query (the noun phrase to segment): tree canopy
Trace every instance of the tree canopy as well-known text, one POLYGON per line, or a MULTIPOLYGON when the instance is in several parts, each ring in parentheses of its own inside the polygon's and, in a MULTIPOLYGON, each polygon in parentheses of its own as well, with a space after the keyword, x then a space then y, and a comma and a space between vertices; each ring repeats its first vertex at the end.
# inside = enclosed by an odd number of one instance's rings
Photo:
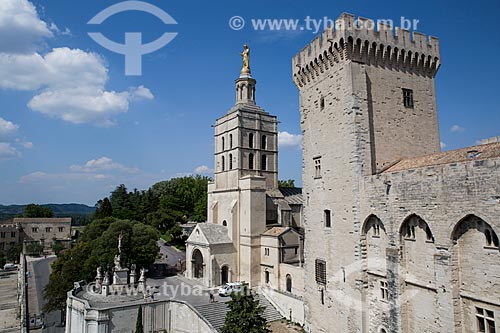
POLYGON ((105 270, 113 265, 114 256, 118 253, 118 234, 123 233, 121 262, 123 266, 128 267, 133 263, 140 267, 147 267, 153 263, 158 256, 159 248, 156 243, 159 238, 159 233, 152 227, 136 221, 122 220, 111 218, 104 219, 95 220, 85 228, 84 232, 74 248, 67 251, 63 251, 52 265, 52 271, 49 278, 49 282, 44 290, 44 297, 47 303, 43 309, 47 312, 58 310, 64 311, 67 293, 72 288, 74 282, 83 280, 90 281, 94 280, 96 268, 100 266, 105 270))
POLYGON ((259 305, 259 300, 255 298, 254 294, 244 292, 246 293, 234 294, 231 295, 231 301, 228 302, 229 311, 227 312, 224 324, 221 329, 222 333, 270 333, 271 331, 267 328, 267 324, 263 314, 265 308, 259 305))
POLYGON ((293 179, 289 179, 287 180, 279 180, 278 183, 278 187, 283 188, 291 188, 295 187, 295 180, 293 179))
POLYGON ((54 216, 53 212, 50 208, 35 204, 31 203, 33 204, 30 204, 25 207, 23 216, 27 218, 50 218, 54 216))

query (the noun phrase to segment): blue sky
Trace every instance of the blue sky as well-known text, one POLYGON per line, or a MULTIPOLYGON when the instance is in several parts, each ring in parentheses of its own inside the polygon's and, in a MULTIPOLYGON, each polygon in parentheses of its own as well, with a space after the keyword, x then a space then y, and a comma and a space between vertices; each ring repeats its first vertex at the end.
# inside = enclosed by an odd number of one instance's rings
POLYGON ((112 16, 99 26, 90 26, 86 23, 101 10, 120 1, 98 0, 77 1, 59 0, 0 0, 0 204, 79 202, 92 205, 122 182, 129 188, 146 189, 157 181, 199 172, 209 175, 213 166, 213 123, 234 104, 234 83, 241 67, 240 53, 244 43, 249 43, 252 51, 252 74, 257 80, 257 104, 280 119, 281 142, 279 160, 280 179, 294 178, 301 184, 301 162, 298 93, 291 79, 291 58, 316 35, 310 31, 254 31, 251 19, 321 19, 325 17, 335 20, 343 11, 374 19, 391 19, 398 25, 401 17, 419 20, 417 31, 440 37, 442 65, 436 80, 441 139, 445 150, 473 145, 481 139, 500 135, 500 110, 497 102, 500 44, 496 17, 500 12, 500 3, 496 1, 420 1, 416 2, 353 0, 349 1, 213 1, 147 0, 171 15, 179 24, 167 25, 148 13, 126 12, 112 16), (166 32, 178 32, 177 37, 162 49, 143 57, 142 76, 124 76, 124 57, 106 50, 88 37, 87 32, 101 32, 110 39, 122 44, 125 32, 142 32, 144 41, 153 41, 166 32), (242 16, 247 23, 240 31, 232 30, 228 23, 232 16, 242 16))

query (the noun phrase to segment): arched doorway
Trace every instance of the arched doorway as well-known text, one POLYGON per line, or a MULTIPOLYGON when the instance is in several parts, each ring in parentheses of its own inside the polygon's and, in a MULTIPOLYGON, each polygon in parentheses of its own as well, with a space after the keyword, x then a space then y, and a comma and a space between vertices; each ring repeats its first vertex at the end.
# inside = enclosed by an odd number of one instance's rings
POLYGON ((222 285, 228 283, 229 281, 229 270, 228 266, 223 266, 221 269, 221 283, 222 285))
POLYGON ((203 261, 203 257, 200 251, 201 250, 195 249, 193 252, 192 258, 193 272, 193 277, 196 278, 203 278, 204 265, 203 261))

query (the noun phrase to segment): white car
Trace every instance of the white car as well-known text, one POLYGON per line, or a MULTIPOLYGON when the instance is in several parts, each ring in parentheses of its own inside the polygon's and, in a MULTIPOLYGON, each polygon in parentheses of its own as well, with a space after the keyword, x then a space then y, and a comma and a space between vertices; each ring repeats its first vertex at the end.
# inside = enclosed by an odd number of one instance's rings
POLYGON ((219 288, 218 293, 221 296, 230 296, 232 292, 233 293, 238 293, 242 292, 244 288, 244 284, 240 282, 232 282, 225 284, 219 288))
POLYGON ((14 270, 18 268, 18 266, 16 264, 8 263, 4 265, 3 269, 6 270, 14 270))

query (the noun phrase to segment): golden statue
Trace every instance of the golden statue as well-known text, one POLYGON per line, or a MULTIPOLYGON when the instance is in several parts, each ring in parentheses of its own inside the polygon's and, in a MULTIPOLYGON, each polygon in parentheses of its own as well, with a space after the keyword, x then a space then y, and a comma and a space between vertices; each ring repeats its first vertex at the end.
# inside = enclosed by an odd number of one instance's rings
POLYGON ((247 44, 244 44, 244 50, 241 54, 243 62, 243 66, 240 73, 243 74, 250 74, 250 50, 247 44))

